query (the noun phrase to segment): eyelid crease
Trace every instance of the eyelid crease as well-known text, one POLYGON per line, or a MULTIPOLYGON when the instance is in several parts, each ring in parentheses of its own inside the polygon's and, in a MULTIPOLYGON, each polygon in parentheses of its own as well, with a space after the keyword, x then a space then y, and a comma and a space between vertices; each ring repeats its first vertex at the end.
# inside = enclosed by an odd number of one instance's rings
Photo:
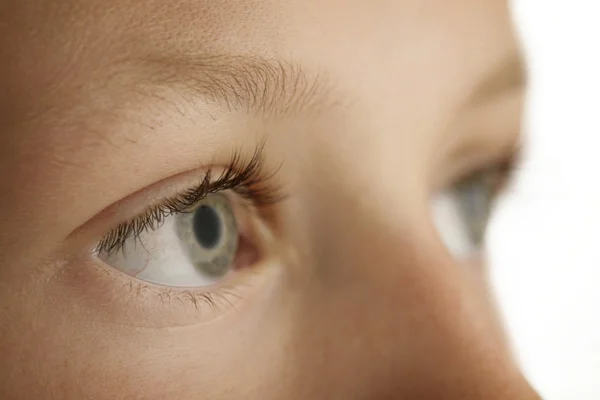
POLYGON ((477 150, 482 147, 480 143, 476 142, 467 147, 463 147, 456 151, 452 152, 450 158, 452 162, 442 167, 432 169, 432 184, 429 188, 430 192, 437 192, 471 178, 475 175, 495 169, 500 171, 504 177, 498 191, 498 195, 504 190, 506 185, 511 181, 515 173, 519 170, 523 156, 523 144, 521 139, 495 148, 492 155, 489 148, 485 151, 477 150))
POLYGON ((521 167, 523 158, 523 144, 519 141, 515 146, 510 154, 504 160, 500 162, 494 167, 501 175, 499 182, 497 182, 494 194, 494 198, 495 198, 502 194, 508 187, 521 167))
POLYGON ((459 186, 462 182, 467 181, 476 176, 487 179, 486 183, 493 186, 492 193, 493 200, 494 199, 499 196, 506 188, 513 178, 518 169, 522 155, 522 145, 518 144, 513 150, 513 151, 502 159, 493 162, 478 168, 473 172, 464 175, 456 181, 459 186))

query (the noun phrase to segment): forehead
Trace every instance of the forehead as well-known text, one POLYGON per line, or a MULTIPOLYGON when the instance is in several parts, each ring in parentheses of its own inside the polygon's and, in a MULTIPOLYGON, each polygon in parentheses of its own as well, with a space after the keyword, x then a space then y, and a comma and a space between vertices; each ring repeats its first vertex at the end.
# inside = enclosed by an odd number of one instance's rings
MULTIPOLYGON (((0 50, 12 63, 3 63, 4 68, 18 65, 21 74, 31 69, 31 78, 51 80, 66 70, 82 72, 100 70, 108 64, 126 59, 161 56, 211 54, 258 54, 269 57, 299 58, 308 64, 326 64, 331 68, 337 67, 351 75, 361 73, 363 80, 375 66, 395 75, 411 70, 411 66, 421 67, 421 75, 426 77, 428 70, 438 70, 440 66, 429 65, 428 69, 423 69, 424 63, 434 61, 436 56, 445 56, 460 44, 465 47, 463 55, 475 50, 482 51, 485 44, 496 43, 498 53, 505 53, 513 43, 506 42, 507 14, 505 2, 494 0, 463 0, 450 4, 444 1, 388 0, 375 3, 367 0, 353 2, 305 0, 274 1, 270 0, 178 0, 167 2, 155 0, 126 1, 122 0, 90 1, 10 0, 0 5, 0 40, 3 44, 0 50), (377 61, 383 57, 387 60, 382 66, 377 61)), ((452 60, 444 68, 451 73, 456 62, 452 60)))
MULTIPOLYGON (((431 109, 451 108, 479 90, 497 89, 498 82, 511 85, 520 80, 518 60, 505 2, 498 0, 461 0, 459 4, 442 1, 390 0, 374 3, 368 0, 352 2, 305 0, 231 0, 225 1, 197 0, 88 1, 13 0, 0 4, 0 76, 4 94, 0 110, 5 123, 40 120, 69 120, 61 114, 78 114, 81 109, 95 109, 97 102, 111 109, 136 108, 130 83, 183 75, 192 76, 184 66, 198 64, 198 60, 215 57, 224 60, 254 59, 272 71, 283 65, 296 65, 296 77, 321 75, 324 71, 335 78, 332 86, 339 88, 338 98, 361 99, 363 114, 386 112, 390 114, 411 113, 420 108, 426 118, 431 109), (149 60, 174 67, 157 71, 149 66, 149 60)), ((264 69, 254 68, 257 63, 235 62, 231 70, 254 73, 255 77, 265 76, 264 69)), ((213 69, 229 66, 229 62, 212 62, 213 69)))

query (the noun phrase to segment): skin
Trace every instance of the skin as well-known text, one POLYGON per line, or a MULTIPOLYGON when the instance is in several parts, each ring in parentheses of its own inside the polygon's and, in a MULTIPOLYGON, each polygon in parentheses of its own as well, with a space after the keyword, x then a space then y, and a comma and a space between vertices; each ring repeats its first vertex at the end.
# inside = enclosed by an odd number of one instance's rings
POLYGON ((538 399, 513 358, 486 286, 484 265, 457 259, 446 249, 432 222, 429 201, 435 192, 452 185, 458 177, 508 156, 517 142, 524 85, 518 47, 506 2, 502 0, 254 1, 4 0, 0 5, 0 194, 0 399, 538 399), (144 283, 99 262, 89 251, 111 228, 135 216, 155 200, 189 187, 207 165, 223 166, 236 148, 246 158, 264 141, 264 165, 287 198, 246 218, 261 257, 230 281, 235 297, 212 308, 200 299, 207 287, 186 291, 144 283), (244 71, 254 91, 235 90, 234 80, 221 71, 244 71), (258 61, 281 69, 268 79, 250 67, 258 61), (211 89, 206 69, 230 85, 219 92, 211 89), (278 75, 287 79, 283 88, 275 89, 278 75))

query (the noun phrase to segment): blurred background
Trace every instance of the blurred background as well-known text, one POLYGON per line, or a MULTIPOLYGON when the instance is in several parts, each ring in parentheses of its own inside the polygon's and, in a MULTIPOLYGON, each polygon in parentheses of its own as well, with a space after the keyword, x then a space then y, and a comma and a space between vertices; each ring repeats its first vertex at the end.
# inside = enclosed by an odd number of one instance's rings
POLYGON ((525 159, 514 185, 500 205, 491 226, 489 240, 492 279, 518 354, 528 376, 546 400, 600 400, 600 146, 600 2, 591 0, 512 0, 515 17, 521 36, 530 71, 530 90, 524 125, 527 149, 525 159))

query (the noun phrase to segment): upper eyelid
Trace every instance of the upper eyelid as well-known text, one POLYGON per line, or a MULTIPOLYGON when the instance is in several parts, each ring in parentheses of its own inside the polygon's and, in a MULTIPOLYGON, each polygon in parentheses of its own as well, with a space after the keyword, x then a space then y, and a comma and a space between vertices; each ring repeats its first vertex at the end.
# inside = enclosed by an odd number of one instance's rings
POLYGON ((521 142, 514 147, 512 152, 502 161, 497 164, 496 168, 501 175, 501 179, 494 191, 493 195, 494 199, 502 195, 509 185, 513 180, 521 167, 523 159, 523 146, 521 142))
POLYGON ((92 217, 75 228, 67 237, 67 241, 80 237, 96 236, 106 233, 107 230, 114 228, 120 223, 131 220, 132 216, 136 216, 140 215, 146 211, 172 197, 176 194, 199 184, 204 177, 207 170, 211 169, 215 170, 219 169, 221 164, 215 162, 199 168, 179 173, 175 175, 161 179, 143 188, 127 194, 115 202, 103 208, 92 217))
POLYGON ((495 173, 500 180, 497 184, 498 185, 494 190, 492 194, 494 198, 502 194, 507 185, 513 178, 519 167, 522 155, 521 146, 515 148, 514 152, 503 159, 491 163, 486 166, 480 167, 474 171, 459 179, 458 180, 459 185, 464 179, 470 179, 475 174, 483 178, 488 177, 493 177, 495 173))
POLYGON ((257 184, 266 183, 278 170, 270 174, 265 173, 263 154, 265 144, 264 142, 256 147, 252 157, 244 159, 239 151, 233 153, 220 175, 213 174, 213 168, 205 169, 203 179, 198 183, 164 199, 155 205, 149 206, 142 212, 135 214, 136 216, 128 219, 107 232, 102 238, 97 246, 95 252, 105 250, 110 251, 114 249, 118 250, 126 240, 132 236, 136 237, 146 229, 155 229, 161 225, 165 218, 174 214, 183 212, 208 194, 230 189, 235 190, 240 187, 248 186, 245 192, 237 192, 259 205, 271 202, 277 202, 281 197, 279 188, 272 184, 269 188, 263 188, 254 190, 249 186, 257 184))
POLYGON ((103 236, 94 252, 102 251, 106 251, 110 252, 114 249, 119 247, 127 239, 133 235, 135 237, 147 229, 155 229, 161 226, 165 218, 179 212, 183 212, 195 202, 212 191, 209 182, 211 178, 210 168, 205 173, 202 181, 186 191, 164 198, 156 204, 147 207, 141 212, 137 214, 132 218, 120 223, 103 236), (186 193, 191 193, 197 200, 190 198, 186 199, 186 193))

